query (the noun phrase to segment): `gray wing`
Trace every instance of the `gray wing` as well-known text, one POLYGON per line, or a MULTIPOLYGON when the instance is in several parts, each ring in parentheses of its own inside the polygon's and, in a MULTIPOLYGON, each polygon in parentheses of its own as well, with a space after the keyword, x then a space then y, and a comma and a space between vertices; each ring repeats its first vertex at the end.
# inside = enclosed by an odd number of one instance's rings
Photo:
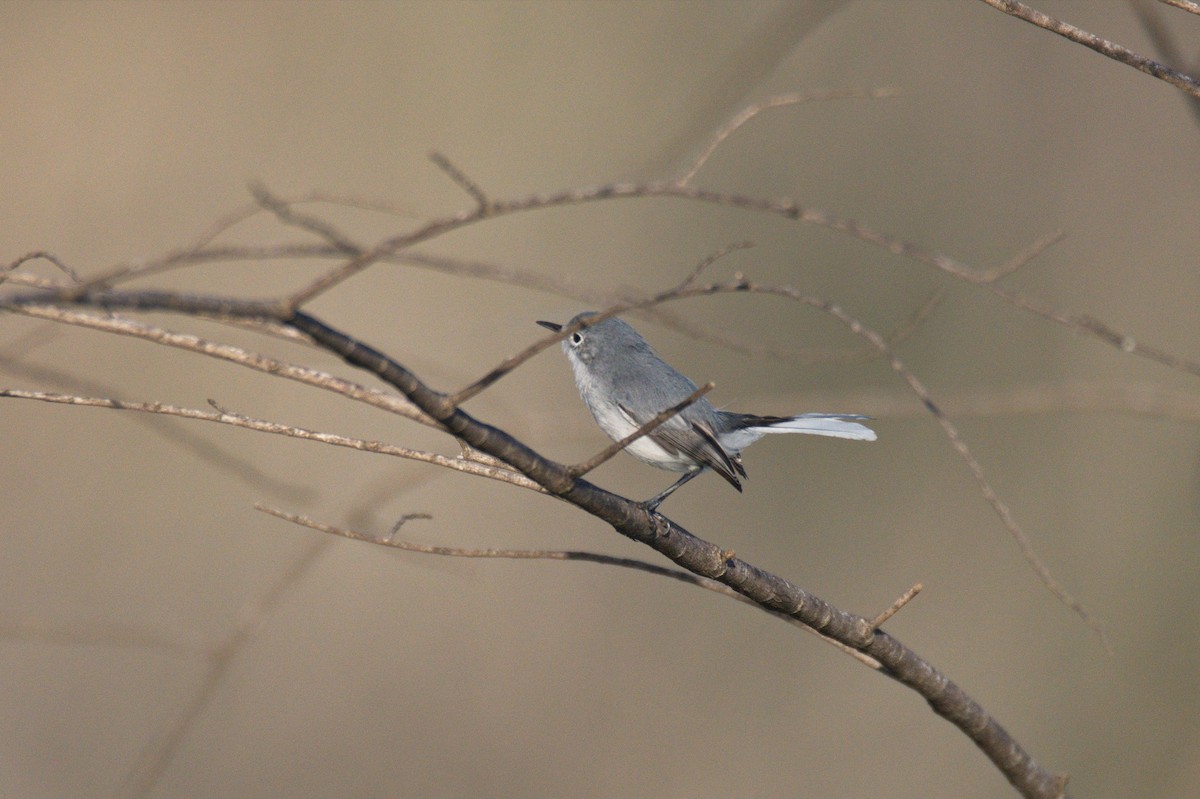
MULTIPOLYGON (((673 455, 681 453, 719 474, 740 492, 742 488, 738 475, 745 477, 746 473, 738 454, 731 454, 724 449, 709 424, 705 420, 688 418, 687 411, 696 406, 692 406, 680 414, 668 420, 645 436, 673 455)), ((621 410, 639 425, 647 423, 655 414, 637 414, 625 405, 620 405, 621 410)), ((680 401, 664 403, 662 410, 680 401)))
MULTIPOLYGON (((621 379, 611 381, 609 387, 619 408, 637 425, 645 424, 658 413, 686 399, 698 388, 695 383, 663 361, 648 347, 636 356, 621 359, 619 368, 621 379)), ((738 490, 742 490, 738 476, 747 476, 737 454, 728 452, 720 443, 715 431, 718 422, 715 409, 707 399, 703 397, 645 436, 673 455, 680 453, 718 473, 738 490)))

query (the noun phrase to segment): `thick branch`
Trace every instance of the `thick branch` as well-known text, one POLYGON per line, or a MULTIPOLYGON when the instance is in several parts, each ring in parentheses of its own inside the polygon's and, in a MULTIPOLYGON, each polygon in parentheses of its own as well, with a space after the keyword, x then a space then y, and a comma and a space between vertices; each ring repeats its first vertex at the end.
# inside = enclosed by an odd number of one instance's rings
MULTIPOLYGON (((431 392, 429 399, 447 414, 459 407, 462 397, 476 394, 546 347, 577 329, 634 308, 650 307, 672 300, 734 292, 771 294, 802 303, 828 314, 866 341, 887 360, 890 366, 907 384, 937 421, 976 481, 984 498, 992 507, 1030 565, 1046 587, 1099 634, 1106 648, 1110 648, 1102 624, 1056 580, 1037 554, 1030 540, 984 475, 982 468, 953 424, 923 385, 890 350, 882 337, 837 306, 821 299, 807 296, 788 286, 767 286, 755 284, 740 276, 729 282, 693 285, 694 273, 679 285, 639 301, 618 305, 568 326, 507 359, 466 390, 450 395, 431 392)), ((213 313, 212 308, 224 308, 222 315, 235 316, 239 311, 254 318, 262 318, 267 311, 277 314, 276 321, 291 321, 288 308, 280 304, 222 299, 218 297, 167 294, 162 292, 101 292, 80 295, 69 289, 64 292, 66 301, 90 304, 111 309, 120 308, 186 310, 190 300, 195 302, 198 313, 213 313)), ((47 300, 39 295, 17 295, 0 302, 0 308, 9 303, 20 309, 29 300, 47 300)), ((371 349, 371 359, 353 364, 373 371, 388 359, 371 349)), ((397 372, 391 376, 379 375, 396 386, 395 380, 407 380, 406 373, 397 372)), ((573 476, 568 468, 564 477, 545 475, 546 479, 569 479, 573 476)), ((438 415, 434 422, 454 433, 438 415)), ((541 480, 534 478, 535 482, 560 495, 541 480)), ((476 448, 488 455, 492 453, 483 448, 476 448)), ((365 351, 370 349, 351 341, 365 351)), ((321 345, 329 348, 329 344, 318 340, 321 345)))
POLYGON ((1062 779, 1044 770, 977 702, 925 660, 883 631, 873 630, 871 620, 838 609, 792 583, 741 560, 694 535, 664 516, 647 514, 641 506, 580 479, 572 479, 565 467, 546 459, 511 436, 445 403, 445 396, 429 388, 405 368, 375 350, 358 343, 306 313, 298 312, 288 321, 352 365, 368 369, 402 391, 416 404, 469 444, 508 463, 550 491, 613 526, 619 533, 649 546, 691 572, 721 582, 771 611, 789 615, 821 633, 880 661, 887 674, 922 695, 936 712, 969 736, 1024 796, 1051 799, 1063 796, 1062 779))
MULTIPOLYGON (((1024 796, 1051 799, 1063 795, 1061 779, 1044 770, 984 709, 931 664, 881 630, 873 629, 871 620, 838 609, 787 580, 756 567, 703 540, 660 514, 648 514, 641 505, 572 476, 568 467, 545 458, 510 435, 467 414, 398 363, 383 354, 343 334, 308 313, 290 311, 286 304, 156 292, 84 292, 58 299, 103 307, 166 310, 271 320, 289 324, 353 366, 365 369, 400 390, 413 404, 440 423, 443 428, 482 453, 503 461, 545 489, 613 526, 620 533, 655 549, 690 572, 722 583, 770 611, 789 616, 823 634, 880 662, 885 673, 922 695, 936 711, 970 737, 1024 796)), ((687 295, 748 290, 755 287, 745 281, 687 289, 687 295)), ((45 294, 34 297, 8 297, 1 305, 45 304, 49 298, 45 294)), ((854 331, 862 333, 862 326, 842 312, 854 331)), ((829 312, 841 310, 824 303, 829 312)))

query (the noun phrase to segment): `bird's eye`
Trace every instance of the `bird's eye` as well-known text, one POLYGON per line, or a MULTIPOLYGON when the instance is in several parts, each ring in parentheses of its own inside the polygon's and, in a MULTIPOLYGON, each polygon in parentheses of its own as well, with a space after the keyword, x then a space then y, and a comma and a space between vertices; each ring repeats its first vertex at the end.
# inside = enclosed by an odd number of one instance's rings
POLYGON ((570 340, 573 345, 577 346, 582 343, 583 337, 580 332, 576 332, 571 335, 570 340))

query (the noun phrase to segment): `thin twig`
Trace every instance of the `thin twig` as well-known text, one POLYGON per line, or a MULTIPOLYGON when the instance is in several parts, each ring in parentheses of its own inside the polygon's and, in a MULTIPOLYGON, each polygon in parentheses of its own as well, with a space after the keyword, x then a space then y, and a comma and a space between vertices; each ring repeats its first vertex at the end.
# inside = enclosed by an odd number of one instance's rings
POLYGON ((0 282, 4 282, 6 277, 26 263, 36 260, 45 260, 64 273, 73 284, 77 284, 81 282, 80 278, 77 272, 56 255, 47 251, 40 250, 25 254, 0 268, 0 282))
POLYGON ((1158 0, 1165 4, 1185 11, 1193 14, 1200 15, 1200 3, 1193 2, 1190 0, 1158 0))
MULTIPOLYGON (((255 509, 283 520, 321 532, 363 542, 421 554, 481 559, 545 560, 583 562, 629 569, 667 578, 710 591, 762 610, 762 606, 719 582, 685 571, 670 568, 640 560, 578 550, 541 550, 486 548, 464 548, 428 545, 395 539, 395 526, 388 535, 380 537, 320 522, 305 516, 288 512, 257 503, 255 509)), ((774 616, 815 636, 872 669, 879 670, 882 666, 877 660, 822 634, 788 615, 768 610, 774 616)), ((428 514, 407 514, 401 519, 400 524, 412 519, 428 518, 428 514)))
POLYGON ((481 187, 471 179, 446 156, 440 152, 434 151, 429 153, 429 159, 436 165, 475 200, 479 209, 486 210, 490 204, 488 197, 481 187))
MULTIPOLYGON (((380 261, 400 265, 413 265, 446 274, 493 281, 569 298, 588 306, 607 306, 627 297, 608 291, 598 291, 557 275, 548 275, 477 260, 470 260, 418 252, 399 252, 380 257, 380 261)), ((297 243, 266 245, 193 246, 122 268, 88 280, 85 284, 93 290, 116 285, 124 281, 194 265, 221 261, 254 260, 330 259, 343 256, 342 250, 330 244, 297 243)), ((853 362, 862 355, 808 348, 778 348, 750 342, 696 323, 692 320, 664 309, 647 308, 638 315, 695 339, 715 344, 743 354, 793 360, 803 363, 853 362)), ((10 283, 63 291, 68 285, 29 276, 11 275, 10 283)), ((261 205, 254 203, 246 207, 253 213, 265 212, 261 205)), ((314 193, 308 196, 314 201, 324 195, 314 193)), ((360 201, 361 207, 372 208, 368 201, 360 201)), ((874 358, 877 354, 868 350, 864 356, 874 358)), ((309 200, 286 200, 291 205, 309 200)), ((292 330, 293 337, 305 340, 292 330)))
MULTIPOLYGON (((617 302, 604 311, 573 327, 566 327, 528 347, 514 356, 507 358, 477 380, 449 395, 448 403, 457 406, 476 396, 535 355, 579 330, 593 325, 622 312, 636 307, 647 308, 640 299, 626 302, 617 302)), ((739 241, 725 246, 705 257, 692 269, 678 285, 655 296, 667 296, 680 293, 691 287, 702 272, 718 260, 733 252, 753 247, 753 242, 739 241)))
MULTIPOLYGON (((185 449, 190 456, 201 462, 206 462, 256 488, 293 501, 310 501, 315 493, 312 486, 287 480, 261 468, 254 460, 227 448, 220 442, 196 433, 187 425, 176 424, 156 414, 134 414, 133 419, 155 434, 185 449)), ((8 353, 0 353, 0 365, 5 373, 16 374, 36 380, 43 385, 54 385, 75 395, 87 394, 98 395, 116 393, 110 385, 83 378, 74 373, 31 362, 27 358, 18 360, 8 353)), ((42 339, 51 338, 41 329, 42 339)), ((52 333, 60 328, 51 328, 52 333)))
POLYGON ((896 600, 893 604, 875 617, 871 622, 872 629, 878 629, 911 601, 923 588, 922 583, 916 583, 896 600))
MULTIPOLYGON (((328 272, 275 305, 272 313, 282 316, 380 260, 399 260, 398 251, 478 221, 508 214, 550 207, 634 197, 678 198, 768 214, 834 229, 898 255, 933 267, 956 278, 981 286, 1011 305, 1135 355, 1158 362, 1170 368, 1200 376, 1200 363, 1139 342, 1134 336, 1116 331, 1088 315, 1060 310, 1044 302, 1008 291, 989 279, 989 272, 974 269, 945 255, 841 217, 785 199, 767 199, 710 191, 668 181, 637 184, 612 184, 494 202, 485 210, 477 209, 432 220, 406 233, 391 237, 328 272)), ((300 245, 261 249, 262 257, 328 257, 334 253, 300 245)), ((238 247, 226 250, 178 255, 179 261, 218 260, 240 257, 238 247)), ((94 285, 104 285, 117 277, 110 275, 84 283, 74 294, 63 294, 59 299, 84 296, 94 285)), ((0 308, 11 307, 12 301, 0 300, 0 308)), ((550 346, 554 339, 540 346, 550 346)))
POLYGON ((284 298, 281 304, 285 309, 295 310, 382 259, 400 250, 479 220, 493 216, 492 207, 479 206, 471 212, 428 222, 408 233, 392 237, 350 259, 346 262, 320 276, 301 289, 284 298))
POLYGON ((361 248, 347 236, 322 218, 296 211, 292 205, 275 196, 262 183, 251 183, 250 188, 251 194, 259 205, 273 214, 284 224, 311 232, 346 254, 356 255, 361 252, 361 248))
POLYGON ((743 240, 728 244, 701 259, 693 269, 674 290, 682 290, 692 285, 704 271, 717 261, 734 252, 755 247, 753 241, 743 240))
POLYGON ((1004 264, 982 273, 985 282, 993 282, 1011 274, 1021 269, 1052 246, 1062 240, 1065 236, 1064 231, 1058 230, 1046 234, 1034 241, 1027 247, 1012 257, 1004 264))
MULTIPOLYGON (((946 296, 945 289, 939 288, 931 293, 922 304, 915 309, 884 337, 890 348, 894 348, 908 339, 918 331, 924 323, 940 305, 946 296)), ((882 354, 872 348, 867 348, 864 353, 857 355, 843 355, 835 361, 842 363, 864 363, 880 358, 882 354)))
POLYGON ((179 333, 116 315, 100 316, 51 305, 19 305, 10 310, 28 316, 140 339, 200 354, 339 394, 432 427, 439 427, 437 423, 400 395, 373 389, 328 373, 273 358, 238 347, 202 338, 191 334, 179 333))
POLYGON ((246 429, 418 461, 504 482, 541 493, 546 491, 535 482, 511 469, 490 466, 462 458, 451 458, 434 453, 373 441, 326 433, 223 411, 211 412, 156 402, 143 402, 120 400, 111 398, 70 395, 61 393, 0 388, 0 397, 37 400, 51 403, 136 411, 225 424, 246 429))
POLYGON ((985 476, 984 471, 953 423, 937 404, 929 391, 890 349, 883 337, 837 306, 817 298, 803 295, 791 287, 753 285, 747 291, 784 296, 823 311, 839 321, 853 333, 864 339, 882 353, 892 369, 909 387, 935 419, 974 478, 983 497, 993 509, 1010 535, 1016 543, 1022 555, 1046 588, 1075 613, 1097 633, 1103 646, 1111 653, 1111 647, 1102 622, 1091 614, 1086 607, 1067 591, 1053 576, 1034 548, 1032 543, 1012 514, 1007 504, 999 496, 985 476))
POLYGON ((447 405, 456 407, 482 392, 531 358, 580 330, 585 329, 635 306, 629 303, 619 303, 592 316, 569 325, 564 325, 560 330, 540 339, 516 354, 505 359, 490 371, 475 381, 454 393, 446 396, 447 405))
POLYGON ((631 433, 585 461, 568 467, 568 473, 575 477, 581 477, 613 457, 635 441, 650 433, 694 403, 714 388, 716 384, 710 381, 697 389, 682 401, 658 413, 631 433))
POLYGON ((996 9, 1054 33, 1175 86, 1195 98, 1200 98, 1200 81, 1184 73, 1137 54, 1125 47, 1090 33, 1053 17, 1015 0, 981 0, 996 9))
MULTIPOLYGON (((389 529, 387 536, 387 540, 393 540, 394 538, 407 522, 415 520, 431 520, 434 518, 431 514, 422 512, 410 512, 402 515, 389 529)), ((266 508, 260 505, 255 505, 256 509, 266 511, 266 508)))
MULTIPOLYGON (((243 205, 225 214, 212 223, 188 246, 151 259, 119 264, 91 278, 82 284, 91 289, 114 286, 118 283, 196 263, 226 260, 245 260, 253 258, 285 258, 308 257, 328 258, 346 254, 343 247, 332 245, 292 244, 263 246, 243 245, 212 246, 213 241, 237 225, 257 215, 268 211, 261 202, 255 201, 243 205)), ((414 212, 385 201, 344 196, 316 190, 297 197, 285 198, 274 197, 275 202, 288 206, 310 203, 325 203, 414 219, 418 217, 414 212)))
POLYGON ((746 107, 723 125, 712 137, 690 167, 677 181, 681 184, 686 184, 690 182, 718 148, 738 129, 759 114, 766 110, 811 102, 844 99, 875 99, 896 96, 896 90, 886 87, 871 90, 852 88, 819 92, 782 94, 746 107))

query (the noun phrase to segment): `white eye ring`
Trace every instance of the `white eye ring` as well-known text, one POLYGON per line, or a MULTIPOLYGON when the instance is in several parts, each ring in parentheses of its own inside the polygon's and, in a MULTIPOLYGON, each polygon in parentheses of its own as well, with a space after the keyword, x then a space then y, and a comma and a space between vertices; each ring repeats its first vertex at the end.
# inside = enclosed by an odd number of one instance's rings
POLYGON ((582 343, 583 337, 581 333, 577 331, 571 335, 570 340, 573 346, 577 346, 582 343))

